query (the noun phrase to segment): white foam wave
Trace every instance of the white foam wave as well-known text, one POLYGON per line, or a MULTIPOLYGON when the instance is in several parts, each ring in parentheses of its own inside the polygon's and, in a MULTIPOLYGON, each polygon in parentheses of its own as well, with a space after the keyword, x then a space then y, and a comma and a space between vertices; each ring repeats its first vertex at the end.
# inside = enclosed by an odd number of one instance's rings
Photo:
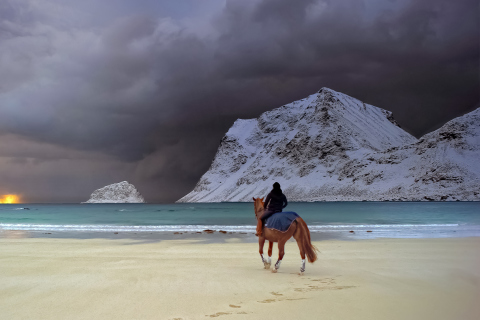
MULTIPOLYGON (((42 224, 16 224, 0 223, 0 230, 15 230, 38 231, 73 231, 78 232, 82 231, 93 232, 196 232, 208 229, 219 231, 221 230, 229 232, 255 232, 255 225, 170 225, 126 226, 104 225, 64 225, 42 224)), ((390 234, 400 232, 405 234, 431 232, 441 232, 447 231, 452 232, 469 230, 478 232, 480 235, 480 226, 470 226, 455 224, 396 224, 388 225, 366 224, 352 225, 310 225, 309 228, 312 233, 333 232, 344 232, 348 231, 361 232, 371 231, 377 234, 381 233, 390 234)))

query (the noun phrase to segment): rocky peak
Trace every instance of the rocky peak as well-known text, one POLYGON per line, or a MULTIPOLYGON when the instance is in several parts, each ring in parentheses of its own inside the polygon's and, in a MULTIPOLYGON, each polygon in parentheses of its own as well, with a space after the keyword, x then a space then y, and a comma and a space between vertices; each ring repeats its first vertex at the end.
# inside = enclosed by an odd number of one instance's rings
POLYGON ((401 129, 388 118, 391 114, 387 111, 364 103, 356 99, 328 88, 323 88, 318 92, 302 99, 261 114, 257 119, 237 120, 223 138, 210 168, 200 180, 194 190, 179 201, 237 201, 250 198, 251 187, 264 191, 270 188, 273 179, 281 182, 301 178, 313 181, 320 179, 326 175, 331 176, 336 167, 342 167, 346 162, 363 157, 365 153, 388 149, 415 142, 415 138, 401 129))
POLYGON ((144 199, 133 185, 126 181, 122 181, 124 182, 115 183, 96 190, 92 193, 89 200, 84 203, 143 203, 146 201, 144 199))

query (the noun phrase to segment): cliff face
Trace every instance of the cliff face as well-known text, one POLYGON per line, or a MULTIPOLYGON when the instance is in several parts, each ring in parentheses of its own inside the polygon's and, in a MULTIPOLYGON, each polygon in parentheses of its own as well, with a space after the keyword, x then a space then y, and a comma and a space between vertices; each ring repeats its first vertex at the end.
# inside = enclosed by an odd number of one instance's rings
POLYGON ((144 199, 133 185, 128 183, 127 181, 123 181, 123 182, 112 184, 96 190, 92 193, 89 200, 84 203, 145 203, 144 199))
POLYGON ((480 200, 479 191, 480 130, 479 109, 449 122, 439 129, 418 140, 400 128, 390 112, 364 103, 346 95, 324 87, 318 92, 306 98, 264 113, 257 119, 237 120, 224 137, 210 168, 201 178, 192 192, 181 198, 178 202, 250 201, 252 196, 265 196, 276 180, 281 184, 287 197, 292 201, 431 200, 480 200))

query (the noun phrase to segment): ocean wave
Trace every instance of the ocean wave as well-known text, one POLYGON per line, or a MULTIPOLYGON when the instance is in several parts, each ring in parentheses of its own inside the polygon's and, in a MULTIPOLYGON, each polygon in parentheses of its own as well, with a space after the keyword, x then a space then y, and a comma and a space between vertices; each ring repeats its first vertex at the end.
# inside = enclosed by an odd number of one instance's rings
MULTIPOLYGON (((119 226, 113 225, 60 225, 52 224, 0 223, 0 230, 16 230, 39 231, 68 231, 113 232, 178 232, 196 232, 208 229, 219 231, 221 230, 229 232, 254 232, 256 227, 253 225, 136 225, 123 225, 119 226)), ((360 232, 364 231, 381 232, 403 232, 436 231, 449 231, 476 230, 480 232, 480 226, 474 225, 444 224, 392 224, 388 225, 370 224, 349 224, 347 225, 310 225, 309 228, 311 233, 322 232, 342 232, 349 231, 360 232)))

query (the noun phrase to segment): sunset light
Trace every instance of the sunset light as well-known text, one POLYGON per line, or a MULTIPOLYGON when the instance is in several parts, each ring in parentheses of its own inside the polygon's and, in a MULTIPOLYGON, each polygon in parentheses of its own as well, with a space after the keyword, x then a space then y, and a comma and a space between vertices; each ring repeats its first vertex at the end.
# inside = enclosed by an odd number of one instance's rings
POLYGON ((6 194, 8 195, 4 195, 0 196, 0 204, 11 204, 18 203, 20 202, 20 198, 18 195, 12 194, 6 194))

